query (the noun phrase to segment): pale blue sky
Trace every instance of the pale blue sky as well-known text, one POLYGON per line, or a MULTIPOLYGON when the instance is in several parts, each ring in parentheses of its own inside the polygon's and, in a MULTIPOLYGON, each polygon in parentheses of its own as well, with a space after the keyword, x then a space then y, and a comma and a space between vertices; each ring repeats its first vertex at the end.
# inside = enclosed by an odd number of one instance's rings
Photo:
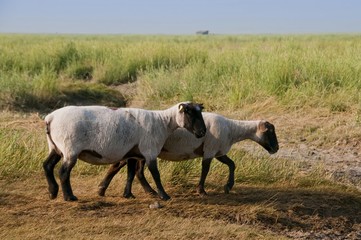
POLYGON ((62 0, 0 0, 0 33, 65 33, 98 34, 193 34, 198 30, 207 30, 215 34, 259 34, 330 33, 361 33, 361 0, 213 0, 181 0, 177 1, 167 0, 62 0))

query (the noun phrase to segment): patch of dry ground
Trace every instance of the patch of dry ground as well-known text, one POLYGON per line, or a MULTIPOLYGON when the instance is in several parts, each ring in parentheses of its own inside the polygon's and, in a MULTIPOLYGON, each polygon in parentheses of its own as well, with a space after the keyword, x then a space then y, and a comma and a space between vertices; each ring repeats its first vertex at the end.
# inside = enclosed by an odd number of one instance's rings
POLYGON ((72 180, 74 191, 79 198, 79 202, 64 202, 61 197, 61 191, 57 200, 49 200, 47 195, 45 178, 41 174, 27 179, 0 180, 0 239, 111 239, 118 238, 167 239, 279 239, 288 237, 298 239, 361 239, 361 197, 359 193, 351 190, 339 190, 323 188, 318 189, 296 188, 290 186, 270 187, 265 187, 236 184, 231 193, 227 195, 221 192, 210 183, 209 190, 209 196, 202 198, 195 193, 194 186, 190 188, 179 186, 165 186, 173 199, 166 202, 161 201, 162 209, 150 209, 148 206, 159 199, 146 195, 140 188, 137 181, 134 185, 134 193, 137 199, 124 199, 121 195, 124 179, 114 179, 114 183, 109 188, 106 197, 98 197, 96 193, 96 187, 101 177, 79 176, 74 176, 72 180))
POLYGON ((110 187, 106 197, 98 197, 96 193, 97 184, 101 178, 75 176, 72 180, 75 194, 80 198, 78 202, 64 202, 61 197, 49 201, 46 190, 46 182, 43 175, 26 179, 0 180, 0 239, 220 239, 224 238, 231 239, 259 239, 266 235, 277 240, 278 236, 266 230, 259 230, 245 225, 237 224, 235 220, 228 221, 227 218, 214 217, 217 208, 213 203, 203 204, 201 199, 197 198, 194 193, 176 195, 176 188, 168 192, 174 196, 173 200, 166 202, 161 202, 162 208, 158 209, 150 209, 149 205, 158 199, 144 194, 135 184, 134 193, 138 195, 136 199, 124 199, 119 192, 123 185, 115 183, 110 187), (200 215, 199 211, 206 211, 211 210, 209 215, 204 214, 200 215))
MULTIPOLYGON (((268 112, 256 111, 257 114, 250 114, 254 115, 264 116, 275 124, 280 144, 280 151, 272 157, 283 158, 298 162, 306 173, 316 166, 324 168, 331 177, 335 180, 361 188, 361 130, 360 113, 356 111, 333 113, 326 109, 302 109, 295 111, 291 111, 276 114, 272 111, 268 112)), ((256 154, 264 155, 264 151, 259 150, 258 146, 251 144, 241 143, 239 147, 256 154)))

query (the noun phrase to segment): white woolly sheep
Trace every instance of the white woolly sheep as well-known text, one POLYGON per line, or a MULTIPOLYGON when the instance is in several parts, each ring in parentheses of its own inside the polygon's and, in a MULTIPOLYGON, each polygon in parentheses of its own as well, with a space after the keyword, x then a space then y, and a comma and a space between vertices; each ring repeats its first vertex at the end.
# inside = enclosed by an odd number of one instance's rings
POLYGON ((178 104, 168 109, 161 111, 153 111, 131 108, 121 108, 115 109, 99 106, 86 106, 80 107, 70 106, 59 109, 46 116, 45 120, 47 127, 47 137, 49 148, 49 155, 43 165, 49 188, 50 198, 53 199, 57 197, 59 187, 54 177, 54 167, 63 156, 63 162, 59 171, 59 175, 65 201, 77 200, 72 191, 70 183, 70 173, 78 158, 92 164, 113 164, 129 157, 144 159, 156 183, 160 198, 166 200, 170 198, 164 190, 161 182, 156 160, 168 136, 179 127, 185 128, 198 138, 205 135, 206 129, 201 112, 203 105, 186 102, 178 104))
MULTIPOLYGON (((274 126, 270 123, 262 120, 256 121, 242 121, 229 119, 218 114, 206 112, 202 114, 207 128, 206 136, 202 138, 196 138, 183 129, 178 129, 171 134, 166 141, 158 157, 164 160, 175 161, 180 161, 199 157, 203 157, 202 164, 202 173, 197 190, 200 195, 205 195, 204 185, 206 177, 209 171, 210 165, 213 158, 217 159, 229 167, 229 172, 228 181, 224 188, 225 192, 228 193, 234 185, 234 175, 235 165, 233 161, 226 155, 229 151, 232 145, 240 141, 247 139, 253 140, 262 146, 271 154, 276 153, 279 148, 274 126)), ((123 161, 111 166, 102 182, 100 183, 98 194, 104 196, 105 192, 113 177, 127 162, 123 161)), ((133 197, 131 190, 131 185, 135 174, 134 169, 136 166, 134 161, 128 160, 128 179, 124 194, 125 197, 133 197)), ((155 193, 146 180, 143 173, 144 167, 143 163, 139 161, 137 176, 146 192, 155 193)))

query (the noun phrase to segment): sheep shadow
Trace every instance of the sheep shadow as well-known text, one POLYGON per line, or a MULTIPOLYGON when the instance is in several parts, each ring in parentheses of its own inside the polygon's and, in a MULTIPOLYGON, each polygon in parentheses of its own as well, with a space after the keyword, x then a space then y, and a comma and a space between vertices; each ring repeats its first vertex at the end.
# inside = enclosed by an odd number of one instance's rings
MULTIPOLYGON (((210 192, 206 198, 193 197, 188 197, 183 200, 205 207, 197 207, 200 209, 199 214, 204 217, 210 217, 227 221, 231 223, 248 224, 258 224, 274 231, 280 232, 289 231, 300 231, 304 232, 317 231, 329 231, 345 233, 356 232, 361 234, 361 194, 347 191, 343 192, 324 189, 318 190, 303 188, 289 188, 291 189, 279 188, 255 187, 241 186, 243 187, 235 187, 230 194, 226 194, 219 192, 210 192), (211 210, 216 207, 217 211, 211 210)), ((182 211, 178 211, 177 216, 182 216, 182 211)), ((185 210, 183 214, 187 215, 185 210)))

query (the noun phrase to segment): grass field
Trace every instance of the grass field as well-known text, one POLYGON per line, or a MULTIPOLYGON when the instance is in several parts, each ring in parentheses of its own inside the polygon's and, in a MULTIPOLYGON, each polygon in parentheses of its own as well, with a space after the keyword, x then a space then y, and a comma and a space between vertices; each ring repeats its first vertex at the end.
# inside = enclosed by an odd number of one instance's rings
MULTIPOLYGON (((344 111, 350 108, 359 108, 360 91, 361 57, 356 54, 361 48, 360 36, 346 35, 306 36, 146 36, 63 36, 1 35, 0 58, 0 97, 3 107, 35 107, 41 105, 66 101, 60 95, 70 96, 68 91, 75 93, 81 90, 72 88, 73 83, 84 84, 90 82, 84 92, 95 97, 110 95, 98 84, 115 85, 140 80, 140 97, 151 107, 160 103, 172 103, 179 100, 200 100, 213 109, 237 109, 243 106, 271 99, 283 107, 292 109, 306 106, 317 107, 326 107, 333 111, 344 111)), ((114 99, 106 99, 114 104, 120 104, 114 99)))
POLYGON ((54 35, 0 35, 0 214, 4 217, 0 219, 1 239, 71 238, 86 239, 106 239, 138 237, 146 239, 166 238, 191 239, 264 239, 297 238, 356 238, 361 236, 361 196, 354 183, 342 178, 335 180, 327 165, 337 162, 356 162, 360 151, 361 123, 361 55, 361 35, 241 36, 110 36, 54 35), (207 111, 214 111, 236 119, 267 119, 275 124, 280 144, 280 154, 270 157, 257 145, 238 143, 229 154, 237 165, 235 187, 229 195, 222 193, 228 172, 227 167, 214 160, 207 182, 208 197, 202 199, 194 192, 201 170, 200 160, 179 163, 159 162, 161 177, 166 189, 173 198, 168 202, 161 203, 164 207, 158 210, 149 210, 148 205, 156 200, 142 192, 137 181, 134 183, 136 199, 128 200, 121 197, 126 170, 122 170, 111 185, 106 198, 97 197, 96 188, 107 168, 79 162, 72 173, 75 194, 81 199, 76 203, 64 203, 61 198, 52 201, 47 198, 45 178, 42 171, 42 162, 46 159, 47 149, 43 117, 52 110, 70 104, 82 105, 97 104, 112 106, 134 106, 152 109, 164 108, 184 99, 203 102, 207 111), (311 156, 320 149, 332 153, 330 161, 319 161, 311 156), (288 150, 293 153, 303 151, 305 145, 310 150, 304 159, 282 155, 282 151, 288 150), (345 155, 347 149, 353 156, 345 155))

